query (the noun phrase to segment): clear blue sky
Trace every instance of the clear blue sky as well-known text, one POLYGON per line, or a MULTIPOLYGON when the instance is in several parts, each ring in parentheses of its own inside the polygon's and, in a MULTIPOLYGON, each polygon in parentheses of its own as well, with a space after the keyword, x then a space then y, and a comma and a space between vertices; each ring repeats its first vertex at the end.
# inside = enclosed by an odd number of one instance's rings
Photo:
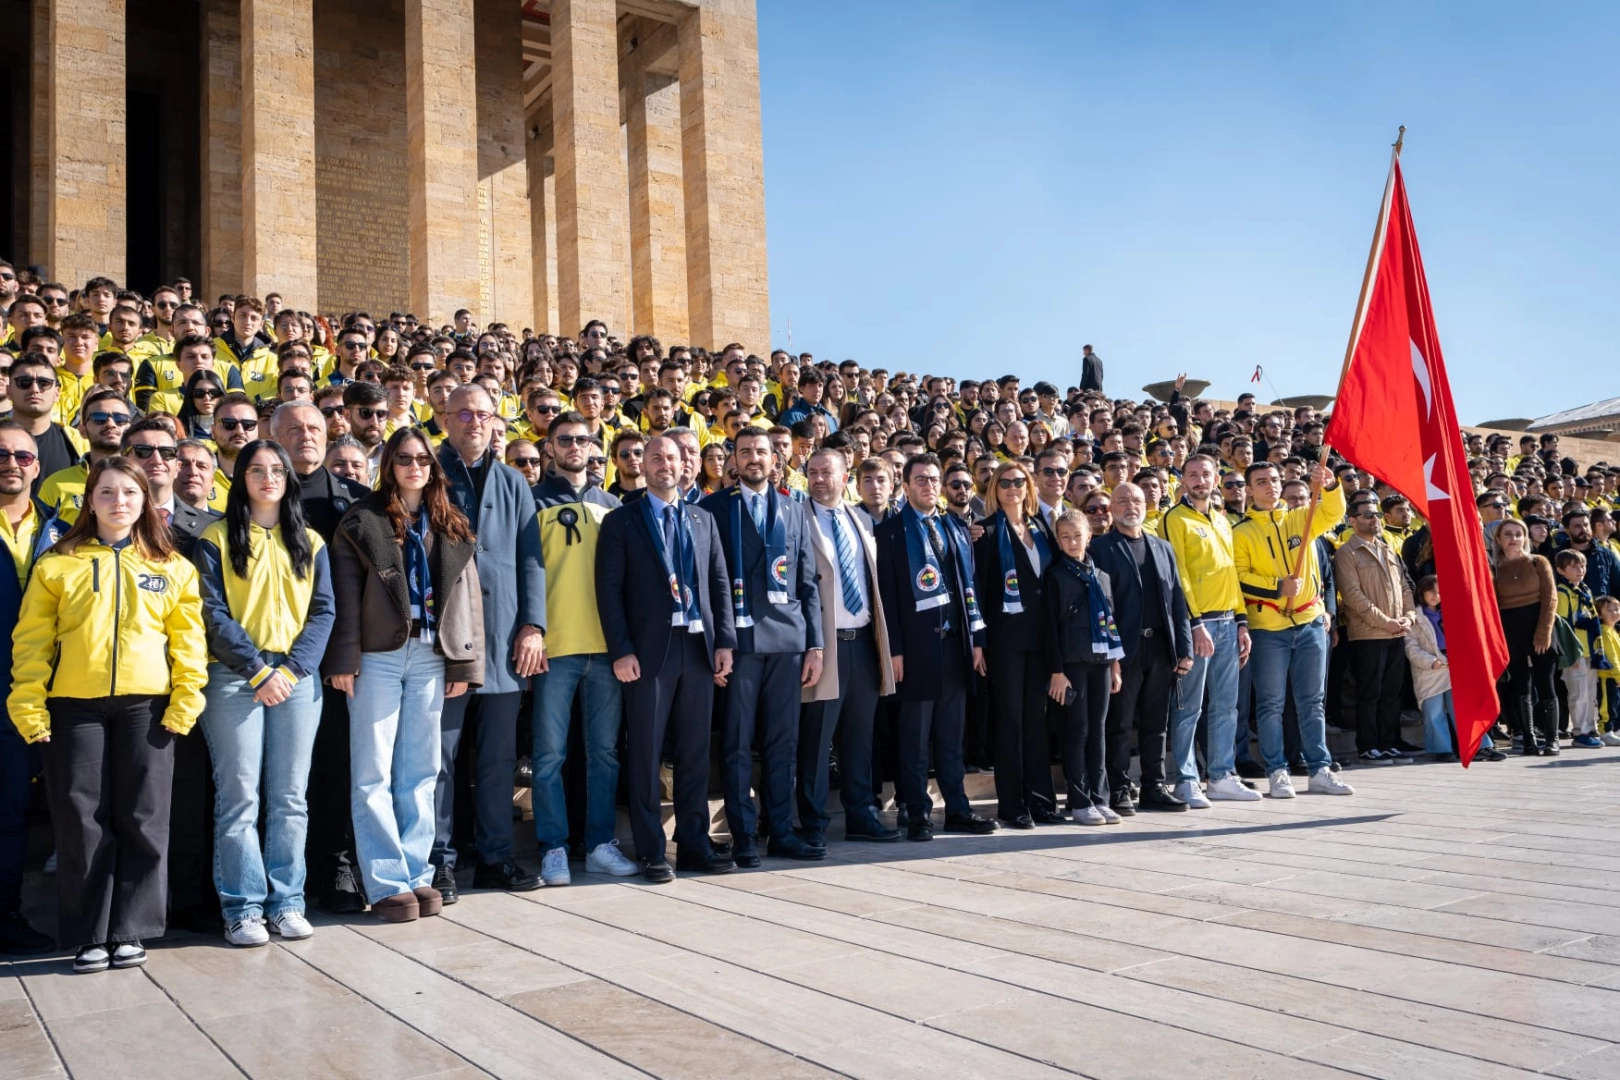
POLYGON ((1613 341, 1620 330, 1620 64, 1620 3, 1236 3, 830 0, 758 0, 773 341, 818 355, 972 378, 1014 372, 1070 385, 1083 342, 1106 359, 1109 390, 1123 395, 1182 370, 1212 382, 1211 395, 1234 397, 1261 363, 1279 395, 1334 392, 1396 127, 1409 127, 1403 161, 1459 415, 1466 422, 1549 413, 1620 393, 1613 341))

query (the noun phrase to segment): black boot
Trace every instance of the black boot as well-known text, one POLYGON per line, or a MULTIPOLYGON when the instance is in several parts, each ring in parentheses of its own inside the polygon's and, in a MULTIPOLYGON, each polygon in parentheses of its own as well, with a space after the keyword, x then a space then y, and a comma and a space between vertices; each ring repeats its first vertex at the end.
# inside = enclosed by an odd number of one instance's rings
POLYGON ((1557 756, 1560 752, 1558 741, 1559 707, 1556 699, 1538 702, 1534 705, 1534 722, 1543 743, 1542 756, 1557 756))
POLYGON ((1532 722, 1532 708, 1531 699, 1527 697, 1509 698, 1506 703, 1506 713, 1521 739, 1522 749, 1522 756, 1539 756, 1542 752, 1542 747, 1532 722))

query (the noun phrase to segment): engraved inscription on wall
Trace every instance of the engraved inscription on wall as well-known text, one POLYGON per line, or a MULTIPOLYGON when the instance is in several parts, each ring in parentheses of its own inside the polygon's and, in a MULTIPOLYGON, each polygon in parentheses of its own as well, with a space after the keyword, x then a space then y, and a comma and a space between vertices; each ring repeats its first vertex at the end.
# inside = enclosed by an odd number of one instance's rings
POLYGON ((317 155, 318 288, 320 309, 333 312, 365 310, 375 315, 407 310, 409 294, 408 202, 404 161, 359 150, 348 150, 336 155, 317 155))

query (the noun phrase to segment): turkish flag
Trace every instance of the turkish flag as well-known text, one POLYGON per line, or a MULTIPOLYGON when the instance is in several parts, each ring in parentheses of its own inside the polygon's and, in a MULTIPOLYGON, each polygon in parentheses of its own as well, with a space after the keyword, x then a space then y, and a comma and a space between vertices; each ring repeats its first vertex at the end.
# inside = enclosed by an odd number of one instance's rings
POLYGON ((1496 683, 1508 657, 1463 441, 1455 411, 1397 151, 1387 184, 1362 297, 1326 439, 1347 460, 1392 485, 1429 523, 1441 596, 1461 761, 1466 767, 1500 712, 1496 683))

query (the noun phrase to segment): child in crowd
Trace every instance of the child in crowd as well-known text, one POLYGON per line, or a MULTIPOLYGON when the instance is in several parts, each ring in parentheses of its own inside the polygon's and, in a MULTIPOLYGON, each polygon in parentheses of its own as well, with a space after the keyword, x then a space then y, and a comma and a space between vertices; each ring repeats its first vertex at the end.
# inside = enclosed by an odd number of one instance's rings
POLYGON ((1607 746, 1620 746, 1620 599, 1610 596, 1603 596, 1594 601, 1600 625, 1601 656, 1595 666, 1599 692, 1598 696, 1603 730, 1601 741, 1607 746))
POLYGON ((1554 556, 1554 567, 1558 576, 1556 613, 1573 627, 1580 649, 1579 660, 1563 670, 1573 747, 1600 748, 1603 744, 1596 732, 1597 690, 1592 654, 1601 655, 1600 629, 1590 589, 1584 583, 1586 559, 1579 551, 1565 549, 1554 556))
MULTIPOLYGON (((1428 574, 1418 582, 1419 613, 1405 639, 1405 648, 1412 674, 1414 691, 1423 714, 1425 735, 1425 749, 1438 762, 1456 761, 1459 751, 1437 576, 1428 574)), ((1474 760, 1501 761, 1506 756, 1495 749, 1488 734, 1483 736, 1474 760)))

